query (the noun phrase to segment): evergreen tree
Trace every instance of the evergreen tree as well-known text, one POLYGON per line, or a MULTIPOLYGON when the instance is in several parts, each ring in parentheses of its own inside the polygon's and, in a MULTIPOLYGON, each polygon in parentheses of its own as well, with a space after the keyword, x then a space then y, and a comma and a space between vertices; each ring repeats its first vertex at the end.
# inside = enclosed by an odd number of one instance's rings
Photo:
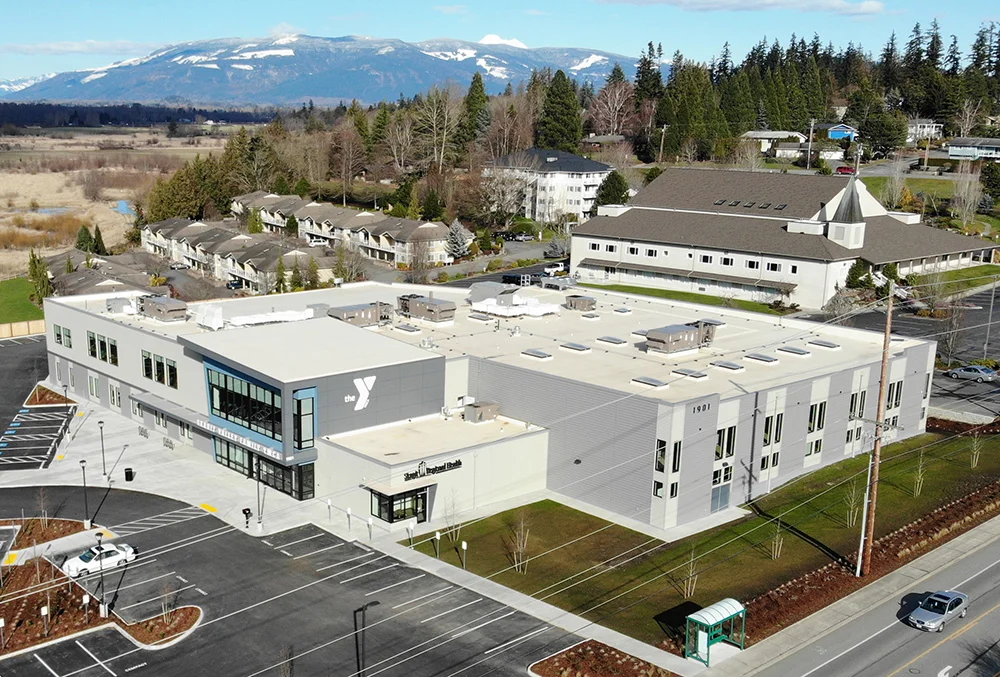
POLYGON ((910 38, 906 46, 903 60, 903 64, 910 74, 915 74, 922 64, 924 60, 923 41, 923 36, 919 23, 916 23, 912 31, 910 38))
POLYGON ((554 76, 545 96, 541 114, 536 125, 536 147, 546 149, 561 150, 572 153, 578 152, 582 133, 582 122, 577 98, 569 80, 563 71, 559 69, 554 76))
POLYGON ((422 218, 427 221, 438 221, 444 216, 445 206, 438 194, 434 189, 428 189, 421 204, 421 208, 422 218))
POLYGON ((33 248, 29 252, 29 279, 34 289, 34 300, 37 304, 41 305, 44 298, 51 296, 53 292, 47 264, 44 259, 37 255, 33 248))
POLYGON ((86 225, 82 225, 78 232, 76 248, 84 252, 94 252, 94 239, 89 229, 86 225))
POLYGON ((297 259, 293 266, 289 282, 290 290, 295 291, 302 289, 304 283, 302 274, 298 264, 297 259))
POLYGON ((370 138, 370 144, 373 149, 385 143, 391 118, 391 114, 388 107, 384 104, 380 104, 371 130, 370 138))
POLYGON ((72 274, 75 270, 72 261, 69 254, 67 254, 65 268, 64 272, 67 274, 72 274))
POLYGON ((305 278, 305 288, 311 290, 320 288, 320 278, 318 265, 314 257, 310 257, 305 278))
POLYGON ((848 271, 845 284, 847 288, 854 289, 864 287, 863 281, 869 270, 867 264, 859 257, 851 266, 848 271))
POLYGON ((446 251, 453 259, 457 260, 468 256, 469 252, 468 232, 456 218, 450 225, 445 246, 446 251))
POLYGON ((626 82, 627 78, 620 64, 616 62, 613 67, 606 80, 606 85, 617 84, 622 84, 626 82))
POLYGON ((412 191, 411 198, 409 203, 406 209, 405 218, 416 221, 421 219, 420 202, 416 191, 412 191))
POLYGON ((247 231, 252 234, 262 233, 264 230, 262 218, 259 209, 253 209, 250 214, 247 220, 247 231))
POLYGON ((461 145, 472 143, 478 140, 487 130, 490 122, 488 100, 481 72, 477 71, 474 75, 462 105, 462 109, 457 138, 457 142, 461 145))
POLYGON ((272 185, 272 192, 279 195, 287 195, 291 193, 291 189, 288 180, 283 174, 279 174, 272 185))
POLYGON ((950 44, 945 62, 946 71, 949 77, 957 78, 961 71, 961 67, 962 59, 957 37, 952 34, 950 44))
POLYGON ((860 133, 867 143, 867 147, 874 153, 885 157, 905 144, 907 129, 907 119, 903 114, 898 112, 892 113, 884 111, 880 111, 870 115, 867 119, 859 128, 860 133))
POLYGON ((288 216, 285 223, 284 232, 288 237, 298 237, 299 231, 299 224, 297 219, 293 214, 288 216))
POLYGON ((936 18, 932 22, 927 36, 926 59, 926 63, 933 68, 937 69, 941 67, 941 62, 943 54, 943 42, 938 22, 936 18))
POLYGON ((355 128, 365 145, 369 148, 370 138, 370 133, 367 114, 355 98, 346 114, 353 124, 355 128))
POLYGON ((894 89, 900 87, 901 81, 900 60, 897 45, 897 39, 894 31, 882 51, 878 70, 882 85, 885 89, 894 89))
POLYGON ((980 180, 984 193, 988 194, 996 201, 1000 202, 1000 163, 990 162, 984 162, 981 169, 980 180))
POLYGON ((275 279, 274 292, 278 294, 287 292, 287 272, 284 263, 283 257, 279 257, 276 265, 275 274, 275 279))
POLYGON ((296 183, 292 190, 294 194, 296 194, 303 198, 307 198, 311 193, 312 188, 309 182, 306 178, 300 178, 296 183))
POLYGON ((108 251, 103 241, 103 239, 99 225, 95 227, 93 242, 93 247, 92 251, 99 256, 104 256, 108 255, 108 251))
POLYGON ((592 214, 596 214, 599 206, 611 204, 624 204, 628 201, 629 195, 629 187, 625 178, 616 170, 612 170, 604 179, 598 188, 595 199, 592 214))
POLYGON ((657 101, 663 94, 664 87, 658 57, 662 55, 662 48, 658 51, 650 41, 645 53, 641 55, 636 69, 635 92, 634 96, 637 110, 645 100, 657 101))

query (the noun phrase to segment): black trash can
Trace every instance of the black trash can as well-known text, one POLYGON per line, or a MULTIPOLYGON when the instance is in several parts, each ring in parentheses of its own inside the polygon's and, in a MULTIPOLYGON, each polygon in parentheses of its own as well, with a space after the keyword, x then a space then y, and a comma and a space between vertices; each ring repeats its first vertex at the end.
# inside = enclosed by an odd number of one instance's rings
POLYGON ((132 468, 128 467, 124 469, 125 479, 126 482, 131 482, 134 478, 134 472, 132 468))

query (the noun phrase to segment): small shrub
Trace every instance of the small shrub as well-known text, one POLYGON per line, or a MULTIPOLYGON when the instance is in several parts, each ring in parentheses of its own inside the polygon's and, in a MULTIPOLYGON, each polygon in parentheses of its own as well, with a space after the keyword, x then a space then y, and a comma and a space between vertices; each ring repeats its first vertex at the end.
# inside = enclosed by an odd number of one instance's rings
POLYGON ((443 283, 448 282, 450 278, 447 272, 442 271, 437 274, 435 281, 439 283, 443 283))
POLYGON ((486 269, 488 271, 497 271, 507 266, 506 262, 501 259, 497 258, 492 260, 487 264, 486 269))
POLYGON ((32 199, 29 204, 30 210, 33 211, 37 211, 41 207, 40 206, 37 200, 33 199, 32 199))

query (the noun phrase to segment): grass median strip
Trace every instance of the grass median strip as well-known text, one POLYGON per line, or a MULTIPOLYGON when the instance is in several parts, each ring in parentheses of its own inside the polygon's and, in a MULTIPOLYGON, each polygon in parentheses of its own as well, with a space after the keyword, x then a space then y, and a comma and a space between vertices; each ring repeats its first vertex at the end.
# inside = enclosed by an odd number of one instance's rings
MULTIPOLYGON (((661 645, 676 622, 685 601, 707 606, 729 596, 746 601, 799 576, 857 551, 867 455, 860 455, 802 477, 758 500, 752 516, 669 544, 552 501, 543 501, 464 525, 453 541, 443 533, 441 559, 461 567, 460 541, 468 542, 467 561, 469 571, 646 642, 661 645), (518 555, 516 531, 522 523, 528 531, 527 551, 518 555), (514 569, 514 561, 526 561, 521 573, 514 569)), ((976 468, 972 468, 973 438, 923 434, 884 448, 877 536, 887 534, 953 500, 1000 479, 1000 436, 980 437, 976 468)), ((417 543, 416 548, 433 558, 433 542, 417 543)))
POLYGON ((684 302, 726 307, 765 314, 776 315, 781 313, 765 304, 751 301, 721 297, 697 293, 614 284, 607 285, 601 284, 580 283, 578 286, 623 293, 649 296, 684 302))

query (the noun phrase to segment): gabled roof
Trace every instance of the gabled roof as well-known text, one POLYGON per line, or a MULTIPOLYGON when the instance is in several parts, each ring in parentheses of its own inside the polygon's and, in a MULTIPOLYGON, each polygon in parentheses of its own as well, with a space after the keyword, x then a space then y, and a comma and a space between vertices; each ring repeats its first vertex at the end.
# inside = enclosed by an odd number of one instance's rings
POLYGON ((232 198, 232 202, 236 202, 244 204, 248 203, 254 200, 272 194, 267 191, 260 190, 245 194, 236 196, 232 198))
POLYGON ((297 196, 281 196, 261 208, 273 214, 280 213, 287 216, 311 202, 311 200, 305 199, 297 196))
POLYGON ((400 218, 390 217, 366 228, 372 235, 386 235, 399 242, 425 241, 444 240, 448 235, 448 227, 441 223, 435 222, 423 222, 400 218))
POLYGON ((152 223, 147 223, 144 227, 153 233, 160 234, 168 238, 172 238, 175 234, 198 222, 190 219, 175 217, 161 221, 152 223))
POLYGON ((563 151, 532 148, 499 158, 494 161, 494 166, 529 170, 541 173, 565 172, 574 173, 590 173, 611 172, 612 166, 563 151))
POLYGON ((856 133, 859 131, 854 127, 845 123, 821 123, 815 125, 815 129, 821 130, 842 129, 854 131, 856 133))
POLYGON ((799 132, 792 131, 770 130, 751 130, 740 135, 744 138, 765 139, 784 139, 793 137, 798 138, 805 139, 806 135, 799 132))
POLYGON ((854 224, 864 222, 865 220, 858 193, 856 189, 856 174, 850 178, 845 197, 841 199, 833 216, 831 222, 843 224, 854 224))
POLYGON ((949 143, 950 146, 986 147, 995 148, 1000 147, 1000 138, 966 137, 953 138, 949 143))
POLYGON ((771 217, 790 220, 815 217, 825 203, 829 203, 848 184, 845 177, 701 169, 666 168, 660 176, 642 190, 632 199, 631 204, 649 207, 771 217))

